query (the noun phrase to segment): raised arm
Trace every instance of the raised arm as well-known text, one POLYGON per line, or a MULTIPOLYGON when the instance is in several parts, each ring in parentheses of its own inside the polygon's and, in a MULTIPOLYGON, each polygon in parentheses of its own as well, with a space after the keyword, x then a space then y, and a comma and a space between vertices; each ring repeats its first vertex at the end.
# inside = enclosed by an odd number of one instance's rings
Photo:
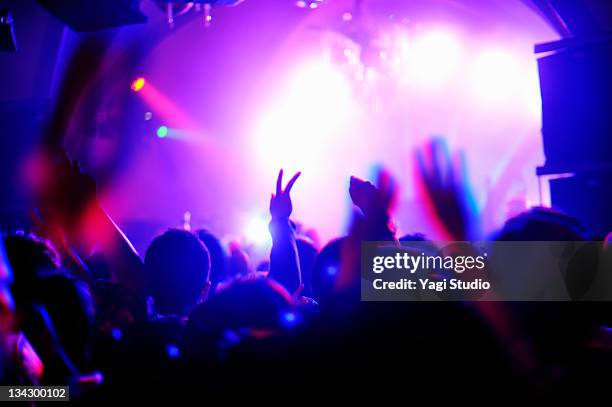
POLYGON ((276 186, 276 192, 271 195, 270 206, 271 221, 269 227, 272 237, 273 244, 270 256, 270 271, 269 276, 273 278, 280 283, 291 293, 296 293, 301 287, 302 282, 294 229, 289 219, 292 212, 292 204, 290 196, 291 189, 301 173, 296 173, 287 184, 283 191, 282 186, 283 170, 279 170, 276 186))
MULTIPOLYGON (((355 225, 360 229, 358 233, 360 235, 358 240, 371 240, 390 241, 395 240, 394 230, 391 225, 391 217, 389 209, 390 202, 387 197, 387 191, 378 188, 369 182, 353 176, 350 179, 349 194, 354 205, 360 209, 363 215, 363 219, 355 225)), ((357 233, 354 230, 353 234, 357 233)))
POLYGON ((448 146, 443 139, 435 138, 428 141, 423 148, 419 149, 415 152, 415 157, 417 181, 421 195, 424 199, 439 227, 447 239, 460 241, 469 240, 477 240, 480 236, 480 223, 477 205, 472 192, 467 174, 464 156, 461 152, 456 152, 451 156, 448 146))
POLYGON ((54 243, 64 246, 63 250, 73 252, 82 259, 86 260, 95 254, 101 254, 111 270, 113 278, 139 294, 145 294, 146 290, 143 277, 142 261, 127 238, 102 207, 97 197, 96 182, 91 176, 82 172, 77 162, 71 161, 64 155, 55 158, 55 163, 51 165, 52 175, 50 181, 41 195, 38 206, 41 219, 45 224, 46 229, 51 230, 54 236, 61 236, 61 242, 54 238, 54 243))

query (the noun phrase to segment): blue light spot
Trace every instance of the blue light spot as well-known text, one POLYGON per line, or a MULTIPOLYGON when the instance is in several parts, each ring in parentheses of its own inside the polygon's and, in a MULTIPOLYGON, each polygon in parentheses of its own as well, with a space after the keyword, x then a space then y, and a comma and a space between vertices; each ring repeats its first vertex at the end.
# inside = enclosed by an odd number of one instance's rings
POLYGON ((337 269, 335 266, 328 266, 326 270, 328 275, 330 276, 334 276, 336 275, 338 270, 337 269))
POLYGON ((166 351, 169 357, 172 358, 178 358, 180 355, 180 351, 177 346, 171 344, 167 346, 166 351))
POLYGON ((223 337, 219 343, 218 346, 222 349, 228 349, 240 343, 241 339, 239 335, 239 334, 232 330, 228 330, 224 331, 223 337))
POLYGON ((297 315, 293 312, 286 312, 282 314, 281 323, 287 328, 291 328, 297 325, 298 319, 297 315))
POLYGON ((119 341, 122 337, 122 332, 120 329, 116 328, 115 328, 111 331, 111 335, 114 340, 119 341))

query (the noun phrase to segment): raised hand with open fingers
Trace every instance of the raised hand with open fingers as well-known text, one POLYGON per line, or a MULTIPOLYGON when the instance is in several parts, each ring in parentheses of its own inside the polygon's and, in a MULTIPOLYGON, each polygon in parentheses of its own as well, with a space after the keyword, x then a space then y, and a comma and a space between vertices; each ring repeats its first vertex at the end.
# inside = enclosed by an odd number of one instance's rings
POLYGON ((292 202, 290 196, 291 189, 301 173, 297 172, 287 184, 283 191, 282 186, 283 170, 281 169, 278 175, 276 185, 276 192, 271 195, 270 204, 270 211, 272 219, 270 223, 270 230, 272 238, 272 247, 270 255, 270 271, 269 276, 283 285, 289 292, 294 293, 299 292, 302 283, 299 262, 295 240, 295 231, 289 219, 292 212, 292 202))
POLYGON ((273 219, 284 218, 289 218, 292 212, 292 202, 290 196, 291 189, 298 178, 301 174, 301 172, 297 172, 290 180, 283 191, 282 186, 283 170, 281 169, 278 175, 276 185, 276 192, 271 195, 270 204, 270 213, 273 219))
POLYGON ((435 138, 428 141, 424 147, 415 152, 417 181, 420 181, 421 191, 440 225, 449 237, 455 240, 465 240, 478 238, 479 234, 478 209, 468 180, 464 156, 459 151, 452 155, 444 139, 435 138))

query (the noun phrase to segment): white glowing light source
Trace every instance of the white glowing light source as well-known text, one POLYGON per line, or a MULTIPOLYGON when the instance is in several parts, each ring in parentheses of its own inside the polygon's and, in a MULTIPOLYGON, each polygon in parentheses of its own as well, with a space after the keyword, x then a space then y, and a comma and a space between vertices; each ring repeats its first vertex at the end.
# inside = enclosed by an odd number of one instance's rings
POLYGON ((523 91, 526 87, 530 87, 531 83, 523 78, 520 65, 515 57, 506 51, 497 49, 493 49, 484 52, 477 57, 472 68, 471 77, 471 86, 476 96, 487 102, 499 102, 508 100, 510 97, 523 91))
POLYGON ((263 218, 258 216, 253 216, 248 222, 244 231, 246 240, 251 243, 259 244, 263 244, 269 242, 271 238, 268 228, 268 224, 263 218))
POLYGON ((262 117, 253 139, 260 158, 271 169, 283 168, 287 171, 293 169, 308 170, 319 165, 323 146, 332 146, 342 126, 346 124, 351 110, 351 98, 350 85, 346 77, 329 63, 324 61, 314 61, 300 67, 292 77, 280 99, 262 117))
POLYGON ((534 117, 541 118, 542 106, 540 87, 539 78, 539 74, 536 61, 533 59, 528 61, 525 67, 526 73, 520 76, 523 78, 524 84, 520 91, 520 99, 521 107, 528 113, 534 117))
POLYGON ((456 36, 447 31, 438 30, 426 33, 416 38, 406 52, 408 57, 408 72, 413 82, 418 85, 430 86, 437 86, 445 84, 453 75, 456 71, 461 59, 462 49, 460 42, 456 36))

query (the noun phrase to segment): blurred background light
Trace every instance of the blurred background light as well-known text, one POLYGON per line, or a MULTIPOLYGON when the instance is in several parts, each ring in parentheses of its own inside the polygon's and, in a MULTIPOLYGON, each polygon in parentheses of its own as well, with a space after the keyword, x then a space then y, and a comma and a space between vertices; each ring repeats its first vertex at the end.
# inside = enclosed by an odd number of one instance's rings
POLYGON ((471 86, 475 95, 482 100, 486 102, 503 102, 531 84, 525 82, 525 76, 522 71, 518 59, 510 53, 501 48, 487 50, 477 56, 471 69, 471 86))
POLYGON ((146 83, 144 77, 138 77, 133 81, 131 85, 131 89, 136 92, 138 92, 143 89, 146 83))
MULTIPOLYGON (((337 0, 310 12, 296 9, 291 1, 283 8, 270 1, 258 5, 247 2, 216 23, 212 30, 203 30, 201 18, 170 34, 149 52, 138 69, 143 78, 140 91, 132 94, 143 107, 136 118, 150 144, 145 148, 113 149, 125 159, 106 185, 103 202, 118 220, 137 229, 143 220, 156 225, 182 225, 185 207, 193 211, 192 228, 209 227, 223 236, 247 235, 248 240, 269 242, 267 207, 278 169, 283 167, 288 179, 297 169, 303 172, 292 193, 295 220, 318 231, 322 242, 345 233, 350 211, 347 184, 350 175, 366 177, 371 166, 384 163, 401 186, 395 215, 399 232, 429 231, 426 213, 420 204, 411 174, 411 150, 432 134, 444 135, 453 148, 467 150, 469 172, 480 204, 493 195, 498 203, 492 216, 502 222, 507 202, 518 193, 537 203, 538 185, 532 169, 543 162, 538 74, 532 44, 556 38, 537 15, 516 0, 501 0, 460 7, 445 1, 440 13, 427 13, 414 1, 365 1, 363 9, 354 8, 352 1, 337 0), (255 11, 275 24, 263 24, 252 16, 255 11), (188 65, 175 63, 186 55, 193 55, 188 65), (143 124, 143 112, 152 112, 151 122, 143 124), (173 196, 172 200, 159 200, 157 196, 173 196)), ((151 237, 144 233, 135 243, 143 252, 151 237)), ((126 31, 116 40, 118 49, 130 34, 126 31)), ((120 90, 132 93, 125 85, 120 90)))
POLYGON ((164 138, 168 136, 169 132, 169 130, 167 126, 163 125, 159 127, 158 128, 156 132, 158 138, 164 138))
POLYGON ((244 234, 245 238, 248 243, 259 244, 263 244, 267 243, 271 241, 270 232, 269 232, 267 219, 262 216, 252 216, 248 221, 245 227, 244 234))
POLYGON ((408 57, 408 72, 411 79, 416 85, 422 85, 428 87, 432 87, 444 85, 456 72, 461 61, 462 51, 462 45, 456 35, 449 31, 440 29, 420 34, 415 38, 413 43, 407 45, 408 49, 402 53, 407 53, 408 57))
POLYGON ((309 61, 298 67, 290 77, 286 88, 282 90, 280 96, 262 116, 254 136, 255 149, 261 161, 272 169, 284 168, 288 170, 298 169, 305 171, 314 170, 319 166, 322 151, 321 146, 326 144, 326 150, 333 146, 334 140, 343 125, 347 125, 351 112, 351 92, 349 80, 329 62, 322 60, 309 61))

